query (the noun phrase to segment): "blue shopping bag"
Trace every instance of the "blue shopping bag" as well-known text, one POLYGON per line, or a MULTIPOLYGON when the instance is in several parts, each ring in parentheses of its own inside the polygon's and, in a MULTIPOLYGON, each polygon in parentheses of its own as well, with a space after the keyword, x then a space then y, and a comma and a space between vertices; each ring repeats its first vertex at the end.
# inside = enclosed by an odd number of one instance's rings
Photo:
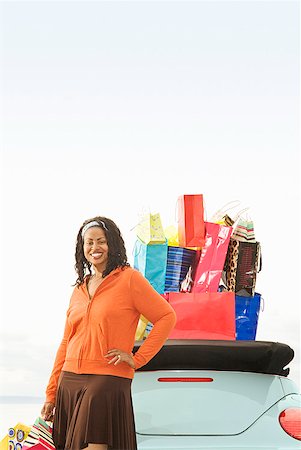
POLYGON ((134 268, 140 271, 150 283, 156 291, 160 294, 164 294, 165 282, 166 271, 167 257, 167 253, 168 247, 167 242, 159 244, 153 244, 149 245, 144 243, 139 239, 137 239, 134 248, 134 268))
POLYGON ((236 340, 255 340, 256 336, 258 321, 261 299, 261 294, 255 293, 253 297, 247 297, 243 296, 235 295, 235 312, 236 334, 236 340))
POLYGON ((179 247, 169 246, 167 256, 166 274, 165 283, 165 292, 180 292, 181 284, 185 277, 188 271, 190 266, 192 266, 195 260, 196 252, 195 250, 179 247))

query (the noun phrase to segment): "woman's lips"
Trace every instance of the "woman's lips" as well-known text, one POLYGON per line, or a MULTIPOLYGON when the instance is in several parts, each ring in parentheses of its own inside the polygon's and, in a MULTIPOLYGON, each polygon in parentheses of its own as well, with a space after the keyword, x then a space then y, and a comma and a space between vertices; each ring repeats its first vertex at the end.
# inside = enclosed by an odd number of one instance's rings
POLYGON ((98 259, 104 254, 100 253, 94 253, 90 255, 92 256, 92 257, 96 259, 98 259))

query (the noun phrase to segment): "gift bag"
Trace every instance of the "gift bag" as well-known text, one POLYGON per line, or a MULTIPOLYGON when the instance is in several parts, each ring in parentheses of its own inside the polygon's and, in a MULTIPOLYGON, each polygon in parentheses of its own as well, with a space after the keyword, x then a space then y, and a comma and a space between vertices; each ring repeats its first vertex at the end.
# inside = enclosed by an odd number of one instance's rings
POLYGON ((143 315, 140 315, 139 321, 138 324, 135 335, 135 339, 136 341, 143 340, 146 328, 149 322, 143 315))
POLYGON ((180 291, 181 292, 191 292, 191 291, 193 284, 193 275, 192 277, 193 270, 193 266, 190 266, 186 275, 184 279, 181 284, 180 291))
POLYGON ((234 293, 230 292, 202 293, 182 293, 170 292, 168 301, 175 311, 177 316, 177 322, 168 339, 197 339, 220 340, 235 340, 235 297, 234 293))
POLYGON ((165 243, 165 237, 161 221, 160 214, 153 214, 147 213, 149 214, 145 214, 139 223, 136 227, 136 235, 143 243, 148 244, 154 244, 165 243))
POLYGON ((165 285, 165 292, 169 292, 173 291, 176 292, 180 291, 181 284, 185 277, 190 267, 194 262, 196 251, 180 247, 169 246, 167 256, 166 274, 165 285))
POLYGON ((164 233, 167 240, 168 246, 178 247, 179 245, 178 230, 176 226, 170 225, 164 229, 164 233))
POLYGON ((164 293, 165 283, 166 270, 167 258, 167 248, 168 250, 167 242, 160 244, 155 244, 149 245, 145 244, 138 239, 135 244, 134 249, 134 268, 140 271, 150 283, 157 292, 161 294, 164 293))
POLYGON ((195 195, 183 195, 178 198, 178 228, 179 246, 184 247, 202 247, 204 243, 205 233, 204 215, 203 198, 203 194, 199 194, 195 195))
POLYGON ((31 429, 32 428, 22 423, 18 422, 15 426, 8 429, 8 433, 7 434, 0 442, 0 450, 7 450, 22 449, 24 440, 26 439, 31 429))
POLYGON ((232 228, 227 226, 221 225, 215 223, 205 222, 206 231, 205 238, 205 243, 201 251, 200 258, 196 266, 196 270, 194 276, 194 281, 190 292, 217 292, 223 269, 227 253, 229 243, 232 231, 232 228))
POLYGON ((232 238, 241 241, 253 242, 254 243, 256 242, 254 230, 254 225, 252 220, 250 219, 245 219, 241 218, 238 222, 237 226, 236 226, 232 235, 232 238))
POLYGON ((256 336, 258 321, 259 314, 261 301, 261 294, 255 293, 254 297, 247 297, 235 295, 235 311, 236 319, 235 317, 236 327, 236 340, 255 340, 256 336))
POLYGON ((52 427, 47 423, 40 417, 38 417, 35 422, 30 431, 25 441, 24 440, 23 450, 31 449, 36 450, 56 450, 52 438, 52 427))
POLYGON ((261 251, 259 242, 251 243, 253 242, 243 242, 231 238, 230 241, 226 258, 222 279, 228 291, 232 291, 244 296, 254 296, 257 274, 261 269, 261 251))
POLYGON ((230 227, 234 224, 234 220, 227 214, 225 214, 220 220, 215 223, 217 223, 221 225, 229 226, 230 227))

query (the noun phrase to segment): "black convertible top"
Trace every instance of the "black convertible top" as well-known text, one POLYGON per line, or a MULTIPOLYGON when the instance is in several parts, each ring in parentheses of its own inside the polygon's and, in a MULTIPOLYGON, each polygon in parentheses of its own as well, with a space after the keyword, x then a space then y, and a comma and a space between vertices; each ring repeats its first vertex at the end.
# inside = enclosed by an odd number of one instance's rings
MULTIPOLYGON (((294 358, 294 350, 285 344, 276 342, 260 341, 237 341, 215 340, 167 340, 163 347, 151 361, 137 371, 174 370, 187 369, 189 370, 198 369, 251 372, 287 376, 289 373, 289 368, 284 368, 294 358)), ((137 341, 134 348, 134 352, 138 350, 143 341, 137 341)))

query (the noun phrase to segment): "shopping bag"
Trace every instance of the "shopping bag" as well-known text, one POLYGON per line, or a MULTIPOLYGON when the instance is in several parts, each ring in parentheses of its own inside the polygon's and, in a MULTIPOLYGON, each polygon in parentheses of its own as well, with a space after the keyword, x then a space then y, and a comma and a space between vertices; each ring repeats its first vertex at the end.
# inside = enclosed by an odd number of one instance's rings
POLYGON ((182 293, 170 292, 168 301, 175 311, 177 316, 177 322, 168 339, 198 339, 221 340, 235 340, 235 297, 234 293, 230 292, 202 293, 182 293))
POLYGON ((179 246, 178 229, 174 225, 170 225, 164 229, 164 233, 167 240, 168 246, 178 247, 179 246))
POLYGON ((252 220, 250 219, 245 219, 241 218, 238 222, 237 226, 235 227, 233 232, 232 237, 233 238, 240 241, 255 242, 256 242, 254 230, 254 225, 252 220))
POLYGON ((199 194, 195 195, 183 195, 178 198, 178 227, 179 247, 202 247, 204 243, 205 233, 204 215, 203 198, 203 194, 199 194))
POLYGON ((47 423, 40 417, 38 417, 35 422, 30 431, 25 441, 24 440, 23 450, 31 449, 34 450, 56 450, 52 438, 52 427, 47 423))
POLYGON ((232 226, 234 224, 234 220, 227 214, 225 214, 221 219, 216 222, 217 223, 221 225, 230 226, 232 226))
POLYGON ((196 270, 194 276, 194 281, 190 292, 217 292, 222 274, 232 231, 232 228, 227 226, 221 225, 215 223, 205 222, 206 233, 205 236, 205 243, 201 251, 201 254, 198 262, 196 266, 196 270))
POLYGON ((164 293, 167 258, 167 248, 168 250, 167 242, 160 244, 154 244, 150 245, 144 244, 141 240, 137 239, 134 248, 134 267, 141 272, 150 283, 157 292, 161 294, 164 293))
POLYGON ((254 297, 247 297, 235 295, 235 310, 236 336, 236 340, 255 340, 256 336, 259 315, 261 300, 261 294, 255 293, 254 297))
POLYGON ((192 277, 193 270, 193 266, 190 266, 185 277, 181 283, 180 292, 191 292, 192 287, 193 283, 193 275, 192 277))
POLYGON ((222 277, 223 282, 227 290, 235 292, 240 295, 247 296, 254 296, 256 283, 257 274, 261 269, 261 249, 259 241, 254 243, 240 241, 231 238, 229 245, 222 277))
POLYGON ((138 323, 138 324, 135 335, 135 340, 143 340, 146 328, 149 322, 147 318, 146 318, 142 315, 141 314, 138 323))
POLYGON ((148 244, 154 244, 165 243, 165 237, 161 221, 160 214, 153 214, 149 213, 144 215, 139 223, 136 227, 136 235, 143 243, 148 244))
POLYGON ((190 266, 194 263, 196 252, 195 250, 185 249, 187 248, 169 246, 167 256, 166 274, 165 285, 165 292, 172 292, 170 291, 179 292, 180 290, 182 281, 184 280, 190 266))
POLYGON ((22 449, 23 443, 24 441, 27 437, 31 429, 31 427, 19 422, 15 425, 15 426, 8 429, 8 433, 7 434, 0 442, 0 450, 11 450, 18 449, 16 450, 22 449))

